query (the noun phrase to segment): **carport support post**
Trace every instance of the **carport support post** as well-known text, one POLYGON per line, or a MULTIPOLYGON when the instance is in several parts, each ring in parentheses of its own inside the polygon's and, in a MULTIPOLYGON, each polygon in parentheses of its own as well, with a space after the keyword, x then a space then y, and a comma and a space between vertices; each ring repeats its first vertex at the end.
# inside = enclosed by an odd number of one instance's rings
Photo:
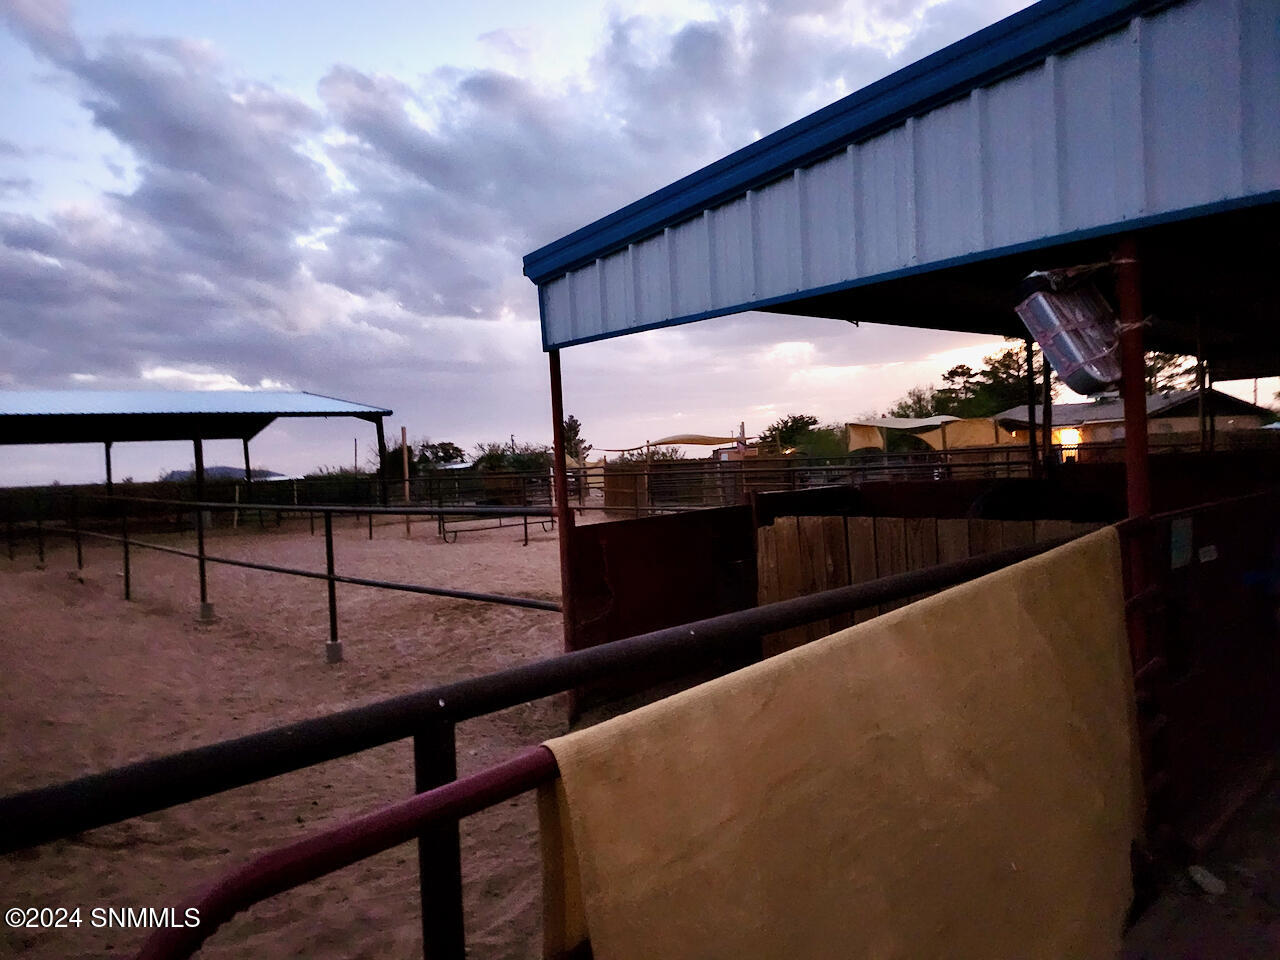
MULTIPOLYGON (((466 960, 463 908, 459 822, 454 820, 431 825, 418 838, 418 850, 423 950, 424 960, 466 960)), ((457 776, 455 727, 453 723, 441 722, 429 726, 414 736, 415 793, 421 793, 455 780, 457 776)))
POLYGON ((244 475, 246 484, 252 484, 252 478, 248 438, 242 438, 244 466, 244 475))
POLYGON ((104 441, 105 460, 106 482, 106 491, 107 495, 113 495, 112 461, 111 456, 112 441, 104 441))
POLYGON ((1117 290, 1120 309, 1119 340, 1122 378, 1121 382, 1125 422, 1125 456, 1128 514, 1130 518, 1147 516, 1151 509, 1145 363, 1140 273, 1136 240, 1130 235, 1122 239, 1117 251, 1117 290))
MULTIPOLYGON (((558 350, 550 350, 549 355, 550 379, 553 421, 553 470, 555 509, 556 516, 560 523, 559 541, 562 593, 561 601, 565 649, 569 651, 574 649, 574 613, 572 581, 571 543, 575 520, 568 503, 566 460, 560 355, 558 350)), ((577 711, 571 707, 571 712, 577 711)))
POLYGON ((330 664, 343 662, 343 648, 338 636, 334 553, 332 523, 332 512, 327 510, 323 514, 326 551, 327 593, 329 624, 329 639, 326 644, 326 662, 330 664))
POLYGON ((1052 438, 1053 419, 1052 400, 1051 367, 1042 350, 1043 407, 1042 428, 1042 447, 1044 459, 1044 472, 1047 478, 1056 469, 1059 463, 1059 459, 1054 453, 1052 438))
POLYGON ((208 622, 214 619, 213 606, 208 602, 207 587, 207 577, 204 534, 204 508, 205 490, 204 481, 205 477, 202 439, 196 437, 193 441, 195 464, 195 498, 197 502, 196 513, 197 549, 200 595, 199 620, 208 622))
POLYGON ((378 454, 378 468, 377 473, 379 488, 379 495, 378 502, 384 507, 388 505, 388 495, 385 471, 386 450, 383 417, 378 417, 375 422, 376 427, 378 454))
POLYGON ((1028 447, 1030 470, 1030 475, 1034 479, 1039 476, 1038 456, 1036 434, 1036 390, 1034 364, 1034 342, 1030 337, 1025 340, 1027 369, 1026 384, 1028 432, 1028 447))

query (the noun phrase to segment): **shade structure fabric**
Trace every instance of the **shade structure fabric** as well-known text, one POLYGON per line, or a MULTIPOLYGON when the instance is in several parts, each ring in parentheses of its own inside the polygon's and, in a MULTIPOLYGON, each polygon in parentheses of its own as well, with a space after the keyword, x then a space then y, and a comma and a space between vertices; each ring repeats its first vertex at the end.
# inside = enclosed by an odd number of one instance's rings
POLYGON ((588 936, 599 960, 642 958, 1110 958, 1116 956, 1131 892, 1129 849, 1141 822, 1131 676, 1124 623, 1118 535, 1110 529, 601 724, 551 741, 562 779, 540 797, 545 853, 547 956, 571 948, 588 936))
POLYGON ((652 445, 694 445, 715 446, 737 442, 740 438, 736 436, 715 436, 696 434, 678 434, 652 441, 652 445))
POLYGON ((851 452, 862 449, 874 449, 885 450, 886 443, 884 432, 879 428, 871 424, 848 423, 845 428, 847 449, 851 452))
POLYGON ((943 427, 932 431, 916 433, 920 440, 937 450, 946 450, 976 447, 985 447, 1018 442, 1009 430, 998 424, 992 418, 968 418, 948 423, 943 427))

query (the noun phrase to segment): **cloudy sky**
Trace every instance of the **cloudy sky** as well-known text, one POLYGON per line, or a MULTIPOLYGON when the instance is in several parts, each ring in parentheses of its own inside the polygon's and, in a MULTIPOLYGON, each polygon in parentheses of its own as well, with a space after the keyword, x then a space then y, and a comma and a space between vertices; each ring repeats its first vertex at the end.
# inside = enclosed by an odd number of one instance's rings
MULTIPOLYGON (((622 0, 616 3, 472 0, 465 4, 376 0, 61 3, 57 0, 0 0, 0 388, 295 388, 391 407, 390 432, 472 445, 491 439, 551 440, 547 363, 540 347, 535 288, 521 273, 522 255, 1025 5, 1021 0, 622 0)), ((1000 346, 991 339, 799 318, 745 315, 572 348, 563 353, 566 404, 596 447, 624 447, 675 432, 728 432, 744 420, 749 434, 791 411, 839 421, 882 409, 911 387, 1000 346)), ((286 473, 351 460, 353 436, 367 449, 373 432, 356 422, 279 422, 254 442, 255 460, 286 473)), ((98 448, 9 447, 0 456, 0 484, 100 479, 98 448)), ((191 461, 189 445, 117 446, 117 475, 147 479, 191 461)), ((209 461, 238 463, 238 444, 214 445, 209 461)))

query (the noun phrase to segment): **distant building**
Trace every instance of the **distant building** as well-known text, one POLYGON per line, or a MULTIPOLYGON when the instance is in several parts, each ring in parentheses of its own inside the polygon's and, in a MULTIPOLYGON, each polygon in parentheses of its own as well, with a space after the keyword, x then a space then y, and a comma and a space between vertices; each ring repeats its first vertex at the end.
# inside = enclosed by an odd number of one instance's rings
MULTIPOLYGON (((1054 444, 1069 447, 1085 444, 1122 441, 1125 433, 1123 402, 1119 397, 1108 395, 1095 401, 1052 405, 1052 437, 1054 444)), ((1183 390, 1147 396, 1148 431, 1153 445, 1198 437, 1200 428, 1197 390, 1183 390)), ((1213 416, 1215 432, 1225 432, 1257 430, 1274 415, 1273 411, 1215 390, 1205 392, 1205 416, 1213 416)), ((1005 411, 993 418, 1023 438, 1028 425, 1027 407, 1023 405, 1005 411)), ((1037 430, 1043 423, 1044 407, 1036 406, 1037 430)))

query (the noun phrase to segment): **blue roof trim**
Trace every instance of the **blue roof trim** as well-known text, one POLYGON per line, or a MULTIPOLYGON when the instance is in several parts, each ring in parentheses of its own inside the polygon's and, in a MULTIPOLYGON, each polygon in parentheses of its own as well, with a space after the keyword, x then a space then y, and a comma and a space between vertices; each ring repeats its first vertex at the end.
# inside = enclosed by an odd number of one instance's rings
POLYGON ((307 392, 287 391, 249 391, 79 390, 0 390, 0 416, 271 416, 354 416, 364 418, 392 415, 392 410, 307 392))
POLYGON ((865 139, 1007 75, 1023 70, 1054 54, 1121 27, 1136 16, 1179 0, 1044 0, 952 44, 613 213, 524 256, 524 274, 539 285, 693 215, 865 139))
MULTIPOLYGON (((546 341, 545 323, 542 324, 544 352, 606 339, 756 310, 764 310, 781 304, 855 289, 860 287, 1022 253, 1026 253, 1206 216, 1254 207, 1280 203, 1280 190, 1248 197, 1219 201, 1195 207, 1083 229, 1067 233, 898 269, 860 278, 674 318, 551 344, 546 341)), ((539 287, 539 305, 542 310, 542 287, 539 287)))

